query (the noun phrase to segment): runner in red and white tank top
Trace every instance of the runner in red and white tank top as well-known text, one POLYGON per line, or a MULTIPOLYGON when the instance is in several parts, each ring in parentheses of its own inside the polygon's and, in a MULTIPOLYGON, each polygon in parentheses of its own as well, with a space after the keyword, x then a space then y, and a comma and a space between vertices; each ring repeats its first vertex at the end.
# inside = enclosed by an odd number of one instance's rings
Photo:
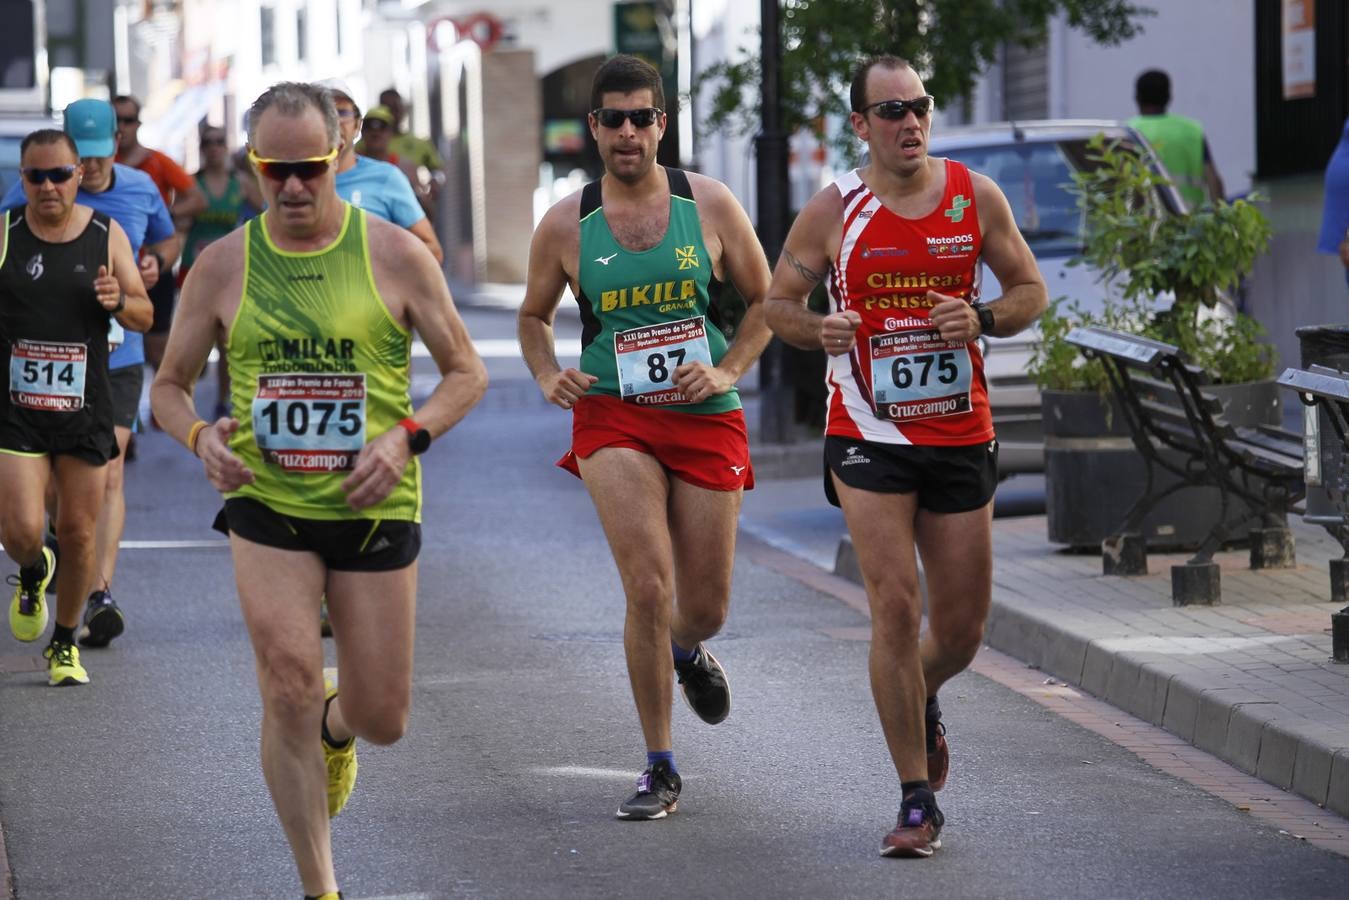
POLYGON ((930 290, 972 302, 978 299, 982 241, 970 173, 964 165, 949 159, 945 161, 946 186, 940 203, 926 217, 905 219, 884 206, 854 170, 834 182, 845 204, 841 245, 829 271, 828 286, 832 312, 855 310, 862 318, 852 353, 829 359, 827 434, 884 443, 959 447, 988 441, 995 437, 978 342, 944 341, 929 322, 930 290))

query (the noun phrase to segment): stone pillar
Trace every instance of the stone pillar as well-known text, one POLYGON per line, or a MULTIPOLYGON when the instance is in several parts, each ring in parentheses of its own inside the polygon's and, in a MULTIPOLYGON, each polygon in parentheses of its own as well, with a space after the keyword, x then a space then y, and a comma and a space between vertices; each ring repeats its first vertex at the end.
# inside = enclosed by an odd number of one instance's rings
POLYGON ((528 249, 533 229, 534 199, 542 156, 542 108, 541 81, 535 73, 533 50, 495 49, 484 53, 481 58, 484 166, 481 175, 485 209, 485 233, 474 237, 485 244, 486 255, 485 280, 492 282, 524 283, 526 275, 528 249))

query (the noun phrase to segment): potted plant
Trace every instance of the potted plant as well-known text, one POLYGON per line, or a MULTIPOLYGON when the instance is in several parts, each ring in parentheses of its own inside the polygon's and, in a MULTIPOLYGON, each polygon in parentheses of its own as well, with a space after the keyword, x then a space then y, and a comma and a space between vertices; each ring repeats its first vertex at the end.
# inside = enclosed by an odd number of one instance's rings
MULTIPOLYGON (((1282 416, 1270 347, 1260 341, 1264 331, 1253 318, 1231 309, 1227 298, 1269 243, 1271 229, 1258 207, 1246 200, 1208 204, 1187 212, 1168 213, 1162 199, 1169 183, 1136 148, 1106 141, 1102 134, 1088 143, 1088 169, 1074 173, 1074 190, 1084 217, 1084 246, 1077 263, 1093 267, 1107 284, 1109 298, 1102 313, 1089 315, 1073 304, 1057 301, 1042 318, 1028 373, 1042 390, 1042 420, 1045 432, 1046 508, 1051 541, 1092 549, 1116 529, 1143 488, 1145 467, 1108 400, 1108 385, 1099 363, 1088 362, 1063 338, 1075 324, 1097 325, 1142 335, 1176 345, 1216 380, 1213 390, 1224 402, 1226 419, 1234 424, 1279 424, 1282 416)), ((1145 536, 1154 548, 1188 548, 1197 545, 1207 532, 1218 505, 1217 491, 1196 489, 1171 496, 1144 521, 1145 536)))

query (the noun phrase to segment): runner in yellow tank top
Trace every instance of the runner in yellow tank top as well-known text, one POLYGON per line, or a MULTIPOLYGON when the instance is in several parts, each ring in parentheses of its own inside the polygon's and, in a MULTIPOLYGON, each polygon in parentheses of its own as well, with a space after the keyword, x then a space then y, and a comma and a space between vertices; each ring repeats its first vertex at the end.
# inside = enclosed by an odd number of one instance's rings
POLYGON ((266 91, 250 109, 249 147, 269 211, 262 219, 207 246, 187 277, 169 346, 151 394, 157 420, 201 458, 206 477, 227 498, 218 525, 229 530, 241 605, 256 655, 263 710, 263 767, 307 896, 337 896, 328 819, 343 807, 356 778, 355 736, 384 745, 397 741, 406 728, 410 699, 416 565, 420 541, 416 454, 461 419, 484 393, 487 377, 433 257, 415 236, 392 224, 354 212, 336 196, 334 162, 341 140, 333 96, 319 85, 281 83, 266 91), (228 332, 235 418, 197 421, 191 389, 221 332, 228 332), (423 405, 413 413, 407 394, 409 340, 415 329, 443 376, 423 405), (337 671, 325 672, 317 620, 325 591, 340 652, 337 671))

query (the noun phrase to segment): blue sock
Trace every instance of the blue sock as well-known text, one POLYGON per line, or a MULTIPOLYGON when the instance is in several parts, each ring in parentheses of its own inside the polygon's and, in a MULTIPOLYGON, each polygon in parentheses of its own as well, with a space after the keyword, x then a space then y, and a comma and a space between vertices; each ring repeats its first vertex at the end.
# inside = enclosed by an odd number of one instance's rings
POLYGON ((692 650, 685 650, 672 640, 671 643, 673 657, 675 662, 683 663, 692 660, 697 652, 697 646, 692 650))
POLYGON ((673 773, 678 772, 675 764, 673 751, 647 751, 647 757, 648 767, 653 767, 660 762, 665 762, 668 766, 669 771, 673 773))

